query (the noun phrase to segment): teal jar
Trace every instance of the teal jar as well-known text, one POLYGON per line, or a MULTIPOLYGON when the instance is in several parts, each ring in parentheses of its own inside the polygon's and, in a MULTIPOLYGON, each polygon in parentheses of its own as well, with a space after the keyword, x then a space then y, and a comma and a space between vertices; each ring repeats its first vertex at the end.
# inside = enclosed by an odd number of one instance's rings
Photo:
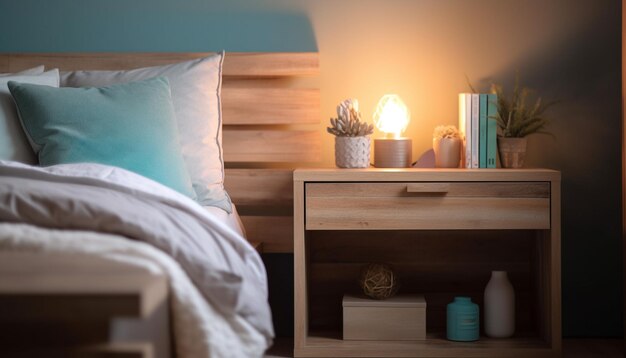
POLYGON ((478 305, 472 302, 470 297, 455 297, 454 301, 447 305, 447 339, 454 341, 475 341, 479 339, 479 309, 478 305))

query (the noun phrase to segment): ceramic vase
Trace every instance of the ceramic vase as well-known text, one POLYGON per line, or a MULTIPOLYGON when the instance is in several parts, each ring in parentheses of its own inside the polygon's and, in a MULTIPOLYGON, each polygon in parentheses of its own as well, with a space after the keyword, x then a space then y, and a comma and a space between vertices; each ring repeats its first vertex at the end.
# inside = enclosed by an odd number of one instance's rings
POLYGON ((455 297, 454 301, 447 305, 447 339, 454 341, 475 341, 479 339, 479 330, 480 324, 479 313, 479 309, 478 305, 472 302, 470 297, 455 297))
POLYGON ((497 338, 504 338, 511 337, 515 331, 515 296, 513 287, 509 280, 506 271, 492 271, 491 278, 485 289, 484 296, 484 324, 485 334, 490 337, 497 338))
POLYGON ((498 137, 498 146, 501 162, 501 166, 504 168, 523 168, 526 153, 527 143, 527 137, 520 138, 498 137))
POLYGON ((342 168, 367 168, 370 164, 370 152, 371 142, 369 136, 350 137, 336 136, 335 139, 335 156, 336 166, 342 168))
POLYGON ((457 138, 433 138, 433 150, 435 154, 435 167, 440 168, 458 168, 459 166, 461 155, 461 140, 457 138))

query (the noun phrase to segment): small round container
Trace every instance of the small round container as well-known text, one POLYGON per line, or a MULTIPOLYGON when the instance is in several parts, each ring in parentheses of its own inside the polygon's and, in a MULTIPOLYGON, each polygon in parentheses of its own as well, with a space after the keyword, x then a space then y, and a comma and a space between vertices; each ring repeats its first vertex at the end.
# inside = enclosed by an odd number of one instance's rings
POLYGON ((479 318, 479 309, 478 305, 472 302, 470 297, 455 297, 454 301, 447 305, 447 339, 454 341, 461 341, 465 342, 470 341, 475 341, 479 339, 479 329, 480 325, 479 318))

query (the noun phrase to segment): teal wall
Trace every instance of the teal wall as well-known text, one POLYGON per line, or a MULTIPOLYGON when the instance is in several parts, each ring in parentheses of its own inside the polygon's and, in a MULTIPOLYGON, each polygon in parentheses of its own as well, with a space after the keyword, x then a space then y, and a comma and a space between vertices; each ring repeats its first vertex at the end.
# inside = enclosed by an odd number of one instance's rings
POLYGON ((223 49, 230 51, 313 51, 317 50, 314 36, 308 18, 304 14, 272 8, 265 8, 257 6, 243 6, 247 1, 184 0, 177 1, 167 0, 57 0, 53 1, 39 0, 1 1, 0 6, 0 27, 8 33, 0 37, 0 49, 14 51, 53 51, 58 52, 85 51, 147 52, 152 51, 195 52, 223 49))
MULTIPOLYGON (((558 98, 562 103, 551 112, 553 138, 537 136, 530 139, 528 165, 554 168, 563 171, 563 271, 563 329, 566 336, 618 336, 622 334, 620 135, 620 79, 621 3, 617 0, 216 0, 0 0, 0 52, 128 51, 203 51, 224 49, 231 51, 320 51, 321 73, 318 80, 322 95, 323 118, 333 115, 335 104, 345 97, 359 97, 364 115, 371 114, 378 98, 386 92, 398 92, 410 107, 413 118, 407 133, 413 138, 415 156, 429 148, 432 130, 436 124, 456 124, 457 92, 467 91, 465 74, 484 90, 491 80, 510 85, 517 70, 523 82, 548 98, 558 98)), ((279 331, 287 334, 290 328, 291 255, 266 255, 279 331)), ((332 165, 332 144, 330 136, 324 135, 323 164, 332 165)))

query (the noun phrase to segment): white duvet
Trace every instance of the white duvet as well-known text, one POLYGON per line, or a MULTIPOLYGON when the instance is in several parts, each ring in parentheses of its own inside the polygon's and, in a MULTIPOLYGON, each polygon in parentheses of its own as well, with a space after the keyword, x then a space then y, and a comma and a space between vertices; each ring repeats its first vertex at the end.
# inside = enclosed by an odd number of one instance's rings
POLYGON ((161 185, 127 171, 112 167, 93 164, 75 164, 41 168, 0 160, 0 250, 73 253, 129 263, 154 273, 164 274, 169 277, 173 329, 176 352, 179 357, 260 357, 271 342, 273 332, 267 297, 267 284, 264 266, 259 256, 243 237, 191 200, 161 185))

